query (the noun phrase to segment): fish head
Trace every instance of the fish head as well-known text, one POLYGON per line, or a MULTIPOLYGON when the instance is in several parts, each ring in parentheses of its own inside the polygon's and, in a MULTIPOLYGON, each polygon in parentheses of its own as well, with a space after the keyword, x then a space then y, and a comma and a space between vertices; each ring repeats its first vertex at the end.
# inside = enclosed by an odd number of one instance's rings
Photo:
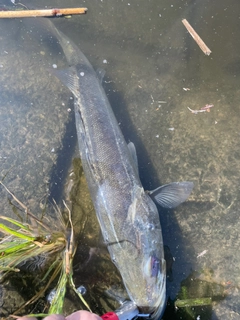
POLYGON ((165 308, 166 292, 166 265, 164 257, 164 253, 162 235, 158 211, 154 203, 142 188, 138 188, 134 195, 132 203, 129 208, 127 220, 123 227, 127 241, 123 241, 122 246, 123 250, 121 254, 119 253, 117 260, 119 260, 120 264, 116 260, 116 264, 121 274, 127 291, 130 298, 137 306, 141 313, 146 314, 152 314, 151 318, 157 319, 161 314, 165 308))

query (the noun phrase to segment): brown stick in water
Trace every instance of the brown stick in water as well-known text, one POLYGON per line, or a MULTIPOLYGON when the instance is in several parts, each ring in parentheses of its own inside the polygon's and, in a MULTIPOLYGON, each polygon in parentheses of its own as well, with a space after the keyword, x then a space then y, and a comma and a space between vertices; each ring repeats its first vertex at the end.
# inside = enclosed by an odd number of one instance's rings
POLYGON ((86 14, 87 10, 87 8, 64 8, 62 9, 57 8, 53 9, 47 9, 33 10, 29 10, 9 11, 0 11, 0 18, 16 18, 33 17, 37 17, 56 16, 72 15, 81 14, 86 14))
POLYGON ((206 45, 200 37, 185 18, 184 20, 183 18, 182 22, 192 37, 196 42, 200 48, 204 53, 206 55, 210 55, 211 51, 206 45))

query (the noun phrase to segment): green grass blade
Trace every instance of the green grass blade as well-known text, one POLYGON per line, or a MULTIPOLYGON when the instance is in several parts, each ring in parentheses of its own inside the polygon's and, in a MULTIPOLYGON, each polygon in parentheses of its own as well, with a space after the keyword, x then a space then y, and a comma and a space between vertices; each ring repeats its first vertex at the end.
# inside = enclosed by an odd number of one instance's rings
POLYGON ((6 267, 1 267, 0 265, 0 271, 4 272, 8 271, 19 272, 20 270, 16 268, 6 267))
POLYGON ((34 256, 35 256, 35 252, 36 250, 35 245, 31 245, 31 247, 29 248, 25 248, 22 250, 17 251, 19 252, 12 252, 12 253, 5 256, 5 255, 1 258, 0 262, 2 266, 12 267, 16 267, 21 263, 29 259, 34 256))
MULTIPOLYGON (((57 258, 50 266, 47 271, 43 278, 42 280, 41 278, 41 281, 45 281, 45 280, 48 276, 53 269, 54 271, 55 266, 58 264, 62 264, 62 261, 59 261, 57 258)), ((59 269, 60 271, 59 266, 55 269, 59 269)))
POLYGON ((8 217, 2 216, 0 216, 0 219, 5 220, 19 227, 24 230, 29 230, 29 227, 14 219, 8 217))
POLYGON ((23 249, 27 247, 29 244, 32 245, 32 242, 26 241, 22 243, 10 242, 4 243, 1 245, 0 246, 0 259, 6 255, 13 253, 17 253, 18 251, 23 249))
POLYGON ((29 305, 35 302, 41 297, 43 296, 45 292, 49 287, 59 273, 61 269, 61 264, 59 264, 56 268, 45 286, 38 292, 29 300, 25 303, 23 304, 13 313, 14 315, 19 314, 19 313, 22 309, 28 305, 29 305))
POLYGON ((63 307, 66 290, 66 286, 68 279, 68 277, 66 273, 62 271, 60 278, 58 282, 56 293, 49 309, 49 314, 62 314, 63 312, 63 307))
POLYGON ((35 239, 35 237, 28 236, 11 228, 10 228, 5 225, 0 223, 0 228, 4 233, 16 236, 16 237, 30 241, 34 241, 35 239))
POLYGON ((89 311, 92 312, 88 304, 83 297, 81 293, 80 295, 80 292, 78 292, 73 281, 72 276, 73 275, 69 275, 69 283, 72 288, 74 291, 78 296, 81 300, 82 302, 89 311))

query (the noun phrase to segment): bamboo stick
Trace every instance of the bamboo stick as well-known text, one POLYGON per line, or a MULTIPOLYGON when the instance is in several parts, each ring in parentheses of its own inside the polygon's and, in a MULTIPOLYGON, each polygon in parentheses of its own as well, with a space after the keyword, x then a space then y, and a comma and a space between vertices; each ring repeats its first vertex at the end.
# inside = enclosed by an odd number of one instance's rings
POLYGON ((87 12, 87 8, 64 8, 62 9, 56 8, 52 9, 47 9, 33 10, 29 10, 9 11, 0 11, 0 18, 15 18, 34 17, 39 17, 54 16, 73 15, 80 14, 84 14, 87 12))
POLYGON ((185 18, 184 20, 183 18, 182 22, 192 37, 196 42, 200 48, 204 53, 206 55, 210 55, 211 51, 206 45, 200 37, 185 18))

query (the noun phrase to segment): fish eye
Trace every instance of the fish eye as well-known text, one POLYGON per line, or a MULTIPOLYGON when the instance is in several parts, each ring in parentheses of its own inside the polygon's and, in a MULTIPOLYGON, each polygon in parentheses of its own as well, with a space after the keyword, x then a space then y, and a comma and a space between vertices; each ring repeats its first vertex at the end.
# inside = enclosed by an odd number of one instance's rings
POLYGON ((157 277, 158 273, 160 269, 160 263, 159 259, 155 256, 151 256, 151 277, 157 277))
POLYGON ((158 258, 154 255, 149 256, 149 257, 144 265, 144 272, 147 277, 151 277, 151 278, 155 277, 156 278, 158 276, 160 268, 160 262, 158 258))

